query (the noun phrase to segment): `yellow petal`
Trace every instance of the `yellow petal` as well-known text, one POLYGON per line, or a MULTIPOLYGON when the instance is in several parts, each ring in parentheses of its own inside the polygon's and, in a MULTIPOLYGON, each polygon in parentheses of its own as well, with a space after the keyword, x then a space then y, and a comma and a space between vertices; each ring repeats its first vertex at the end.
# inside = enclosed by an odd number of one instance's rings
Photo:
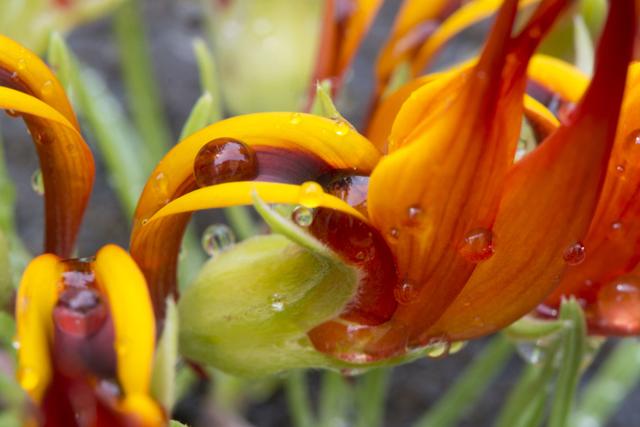
POLYGON ((52 367, 50 357, 50 344, 52 339, 53 327, 52 312, 56 303, 58 287, 62 271, 59 258, 50 254, 45 254, 34 259, 27 267, 21 280, 17 295, 16 308, 17 339, 19 344, 18 357, 18 380, 22 387, 35 402, 40 402, 52 376, 52 367))
POLYGON ((126 251, 115 245, 107 245, 98 252, 94 266, 96 281, 108 301, 114 326, 115 346, 117 361, 117 374, 124 393, 123 407, 131 409, 134 414, 141 417, 151 425, 161 425, 162 415, 157 405, 152 402, 148 396, 154 357, 155 335, 156 328, 150 298, 145 279, 137 265, 126 251))

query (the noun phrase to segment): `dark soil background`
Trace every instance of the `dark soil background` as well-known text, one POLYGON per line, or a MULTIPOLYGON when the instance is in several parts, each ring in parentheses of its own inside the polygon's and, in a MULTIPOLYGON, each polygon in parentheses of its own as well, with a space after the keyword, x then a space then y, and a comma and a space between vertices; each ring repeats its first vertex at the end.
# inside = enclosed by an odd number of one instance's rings
MULTIPOLYGON (((169 0, 144 0, 147 34, 151 42, 153 58, 165 108, 173 133, 177 135, 193 104, 199 95, 199 86, 195 61, 191 51, 191 42, 194 37, 203 35, 203 22, 196 2, 169 0)), ((482 342, 473 342, 458 354, 439 360, 422 360, 395 369, 386 404, 387 412, 385 426, 394 427, 409 426, 442 395, 482 346, 482 342)), ((3 118, 2 123, 5 130, 10 171, 15 181, 18 194, 17 214, 19 230, 30 250, 37 252, 41 246, 43 229, 42 200, 30 189, 30 176, 38 166, 34 151, 23 127, 16 121, 3 118)), ((99 155, 96 151, 98 174, 95 188, 80 239, 79 256, 90 255, 105 243, 112 242, 126 246, 128 241, 128 225, 108 184, 99 155)), ((110 22, 107 18, 76 30, 68 39, 72 48, 85 63, 96 69, 107 79, 110 89, 122 98, 124 94, 120 78, 118 53, 112 39, 110 22)), ((346 98, 351 100, 347 115, 357 123, 362 116, 371 85, 372 61, 387 32, 399 2, 389 0, 357 58, 354 75, 358 77, 350 82, 346 98)), ((474 407, 469 410, 459 426, 476 427, 490 426, 523 364, 514 356, 503 372, 474 407)), ((247 416, 252 425, 264 427, 285 427, 290 425, 283 392, 277 392, 265 402, 253 405, 248 410, 247 416)), ((609 427, 631 427, 640 425, 640 390, 636 389, 611 423, 609 427)), ((197 406, 190 402, 183 402, 180 416, 193 418, 188 409, 197 406)), ((474 33, 467 36, 477 43, 481 39, 474 33)), ((631 360, 627 363, 640 363, 640 360, 631 360)), ((466 50, 462 44, 459 50, 466 50)))

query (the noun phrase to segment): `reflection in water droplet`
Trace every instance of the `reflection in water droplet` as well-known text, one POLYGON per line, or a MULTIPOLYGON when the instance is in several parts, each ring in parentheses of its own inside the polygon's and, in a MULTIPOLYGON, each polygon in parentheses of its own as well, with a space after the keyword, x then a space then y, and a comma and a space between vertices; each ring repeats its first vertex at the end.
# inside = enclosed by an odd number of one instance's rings
POLYGON ((293 125, 297 125, 301 123, 302 121, 302 114, 298 113, 292 113, 289 122, 293 125))
POLYGON ((37 371, 29 367, 20 367, 18 373, 18 381, 23 389, 29 392, 34 390, 38 387, 40 380, 37 371))
POLYGON ((196 156, 194 162, 194 176, 197 184, 201 187, 230 182, 254 180, 258 173, 258 167, 255 153, 253 149, 249 146, 240 141, 229 138, 219 138, 209 142, 202 147, 196 156))
POLYGON ((490 258, 494 254, 493 234, 490 230, 483 228, 479 228, 469 231, 464 238, 459 251, 462 256, 470 262, 476 263, 490 258))
POLYGON ((285 306, 284 299, 282 295, 276 293, 271 296, 270 301, 270 305, 272 310, 276 312, 281 312, 284 310, 285 306))
POLYGON ((319 206, 322 200, 324 193, 323 187, 317 183, 312 181, 304 182, 300 187, 299 200, 300 204, 308 208, 315 208, 319 206))
POLYGON ((398 239, 400 233, 398 229, 394 227, 392 227, 389 231, 389 235, 393 240, 398 239))
POLYGON ((42 97, 48 97, 53 94, 54 85, 53 87, 53 82, 50 80, 46 80, 41 87, 40 92, 42 97))
POLYGON ((422 218, 423 214, 422 208, 418 205, 412 205, 407 208, 407 212, 408 224, 411 225, 415 225, 419 224, 422 218))
POLYGON ((586 255, 586 251, 584 246, 581 242, 576 242, 565 249, 563 256, 564 261, 569 265, 578 265, 584 261, 586 255))
POLYGON ((36 169, 38 170, 35 170, 31 177, 31 186, 34 192, 41 196, 45 194, 45 187, 42 173, 40 169, 36 169))
POLYGON ((302 227, 309 227, 313 222, 314 218, 314 214, 313 210, 308 208, 304 206, 297 206, 293 211, 291 216, 293 221, 298 225, 302 227))
POLYGON ((445 340, 439 340, 428 344, 426 351, 426 356, 430 358, 440 358, 449 355, 450 343, 445 340))
POLYGON ((345 120, 341 119, 337 119, 336 121, 335 119, 335 131, 336 135, 340 136, 344 136, 348 134, 350 131, 351 127, 345 120))
POLYGON ((235 242, 235 236, 232 230, 227 225, 221 224, 215 224, 206 228, 202 236, 202 246, 205 252, 210 256, 214 256, 223 251, 232 247, 235 242))
POLYGON ((405 281, 394 288, 394 296, 396 300, 399 304, 410 304, 415 301, 419 294, 419 290, 416 286, 409 282, 405 281))
POLYGON ((638 332, 640 329, 640 276, 632 275, 626 275, 620 277, 605 285, 599 290, 597 303, 599 315, 605 320, 606 324, 630 332, 638 332))

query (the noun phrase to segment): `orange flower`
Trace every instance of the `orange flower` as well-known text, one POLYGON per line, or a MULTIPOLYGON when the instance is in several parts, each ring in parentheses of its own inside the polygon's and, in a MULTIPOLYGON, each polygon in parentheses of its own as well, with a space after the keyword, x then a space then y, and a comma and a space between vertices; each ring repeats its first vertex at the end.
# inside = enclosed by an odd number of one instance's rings
POLYGON ((80 135, 78 123, 61 86, 47 67, 38 57, 10 39, 0 36, 0 106, 12 115, 23 118, 33 138, 40 160, 45 189, 46 230, 45 235, 45 254, 38 257, 29 264, 20 283, 16 304, 19 382, 42 411, 31 419, 27 425, 65 426, 79 425, 78 414, 84 425, 125 425, 156 426, 163 425, 164 415, 148 394, 155 340, 155 323, 145 280, 134 262, 124 250, 112 245, 104 246, 93 260, 69 260, 93 182, 94 166, 91 153, 80 135))

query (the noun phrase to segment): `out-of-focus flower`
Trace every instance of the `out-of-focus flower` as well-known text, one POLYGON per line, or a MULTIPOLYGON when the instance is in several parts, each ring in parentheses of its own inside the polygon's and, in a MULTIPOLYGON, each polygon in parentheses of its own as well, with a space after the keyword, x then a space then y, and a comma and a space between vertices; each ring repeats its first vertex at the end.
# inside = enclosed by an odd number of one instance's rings
POLYGON ((45 253, 29 264, 20 283, 16 304, 18 363, 18 380, 40 410, 34 413, 29 425, 60 426, 159 426, 164 424, 164 415, 148 393, 154 352, 155 322, 146 283, 135 263, 124 250, 112 245, 105 246, 94 260, 69 260, 93 182, 94 166, 92 155, 80 134, 76 118, 61 86, 47 66, 34 54, 10 39, 0 36, 0 106, 11 115, 23 118, 31 134, 39 156, 44 184, 46 221, 45 253))
MULTIPOLYGON (((511 0, 504 2, 481 57, 454 70, 411 83, 414 90, 406 92, 398 112, 386 120, 394 122, 389 134, 374 146, 341 118, 327 119, 296 113, 276 113, 241 116, 218 123, 180 142, 157 166, 139 202, 130 250, 149 282, 158 312, 166 295, 176 292, 175 271, 181 236, 192 211, 252 203, 252 191, 269 203, 298 204, 309 212, 295 212, 292 219, 361 273, 357 290, 340 314, 309 329, 308 336, 316 349, 342 363, 375 363, 410 353, 432 343, 471 339, 501 329, 533 309, 557 284, 568 263, 566 253, 584 240, 598 200, 612 146, 634 34, 634 2, 613 2, 600 47, 596 74, 584 97, 561 124, 537 101, 524 98, 529 60, 538 44, 568 2, 559 0, 542 1, 527 25, 514 36, 511 31, 519 3, 511 0), (543 144, 514 164, 524 110, 543 144)), ((553 70, 563 65, 541 56, 529 67, 529 80, 543 88, 555 84, 553 70)), ((203 322, 183 325, 183 338, 219 348, 226 344, 207 333, 217 325, 203 322)), ((239 247, 237 268, 246 269, 239 247)), ((298 366, 318 363, 300 358, 298 366)), ((186 353, 207 362, 203 352, 195 354, 186 353)), ((183 304, 180 311, 190 311, 190 306, 183 304)), ((289 343, 276 341, 283 349, 289 343)))
POLYGON ((0 33, 10 37, 37 52, 43 52, 46 46, 51 31, 67 31, 81 24, 98 18, 116 7, 123 0, 30 0, 28 1, 4 1, 0 3, 0 33))

